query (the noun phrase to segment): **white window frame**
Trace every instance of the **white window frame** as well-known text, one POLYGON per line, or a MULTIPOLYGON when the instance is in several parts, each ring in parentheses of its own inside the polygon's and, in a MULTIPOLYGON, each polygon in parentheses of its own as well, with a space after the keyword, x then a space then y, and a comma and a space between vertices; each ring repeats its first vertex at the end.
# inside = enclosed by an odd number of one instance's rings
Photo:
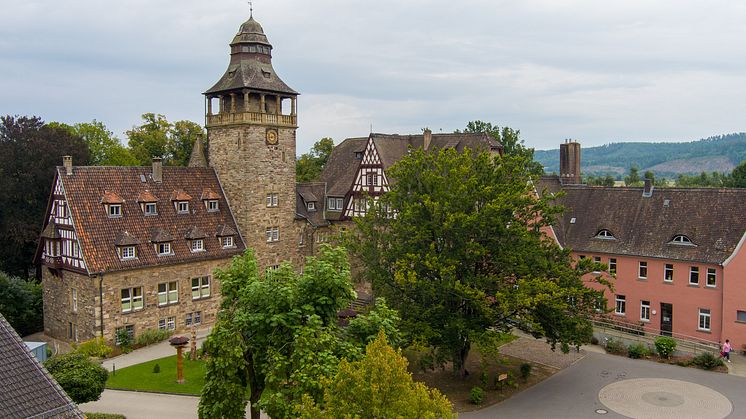
POLYGON ((176 319, 175 316, 171 316, 166 319, 166 329, 169 330, 175 330, 176 319))
POLYGON ((108 216, 111 218, 117 218, 122 216, 122 205, 120 204, 109 204, 107 210, 108 216))
POLYGON ((211 280, 210 276, 204 276, 200 277, 195 277, 191 278, 191 286, 192 300, 196 300, 206 298, 211 295, 211 280))
POLYGON ((115 330, 115 345, 117 346, 121 345, 121 341, 119 341, 119 331, 123 329, 126 331, 129 337, 131 342, 134 342, 134 336, 135 332, 134 329, 134 325, 126 325, 121 327, 117 327, 115 330))
POLYGON ((136 259, 137 255, 136 249, 135 246, 122 246, 120 249, 120 259, 123 260, 129 260, 136 259))
POLYGON ((191 242, 190 248, 192 253, 202 252, 205 251, 204 246, 204 240, 202 239, 193 239, 191 242))
POLYGON ((671 244, 689 246, 697 246, 685 235, 677 235, 668 243, 671 244))
POLYGON ((640 312, 640 320, 644 322, 649 322, 650 320, 650 301, 642 300, 641 299, 640 312))
POLYGON ((615 314, 620 315, 625 315, 626 313, 626 296, 624 295, 616 295, 615 298, 615 314))
POLYGON ((207 203, 207 211, 210 212, 215 212, 219 211, 219 205, 218 200, 208 200, 207 203))
POLYGON ((706 309, 700 308, 698 315, 698 330, 703 331, 707 331, 707 332, 711 331, 711 309, 706 309))
POLYGON ((609 269, 609 273, 614 274, 616 274, 617 270, 617 262, 616 258, 610 258, 608 267, 609 269))
MULTIPOLYGON (((593 262, 596 263, 601 263, 601 257, 599 256, 593 256, 593 262)), ((593 273, 600 273, 600 271, 596 270, 594 270, 593 273)))
POLYGON ((648 270, 648 266, 647 261, 639 261, 638 266, 638 279, 647 279, 648 270), (644 276, 643 273, 643 268, 644 270, 644 276))
POLYGON ((158 329, 161 330, 166 330, 166 319, 164 318, 158 320, 158 329))
POLYGON ((78 312, 78 296, 77 289, 75 288, 71 288, 71 306, 73 314, 78 312))
POLYGON ((715 288, 717 285, 717 273, 716 268, 707 268, 706 279, 706 287, 715 288))
POLYGON ((277 193, 267 193, 266 196, 266 206, 269 207, 278 207, 279 203, 279 194, 277 193))
POLYGON ((220 242, 223 248, 234 248, 235 246, 234 240, 233 236, 225 236, 220 238, 220 242))
POLYGON ((699 267, 697 266, 691 266, 690 268, 689 281, 689 285, 694 285, 699 286, 699 267), (695 275, 696 273, 696 282, 691 281, 695 275))
POLYGON ((165 306, 170 304, 174 304, 178 303, 178 281, 170 281, 166 282, 158 283, 157 287, 158 305, 161 306, 165 306))
POLYGON ((674 270, 674 265, 672 264, 664 264, 664 270, 663 281, 669 283, 673 282, 674 270), (670 278, 668 278, 668 274, 670 271, 670 278))
POLYGON ((177 201, 176 204, 177 213, 180 214, 188 214, 189 212, 189 201, 177 201))
POLYGON ((156 243, 156 249, 158 256, 163 256, 172 255, 173 253, 172 247, 170 242, 163 242, 161 243, 156 243))
POLYGON ((307 206, 308 211, 316 211, 315 202, 309 202, 308 201, 307 206))
POLYGON ((121 310, 123 313, 127 313, 144 309, 142 286, 138 287, 123 288, 120 290, 121 310), (139 295, 135 295, 135 290, 139 290, 139 295), (127 296, 125 298, 124 294, 125 290, 127 292, 127 296), (124 307, 128 304, 127 308, 124 307))
POLYGON ((270 226, 272 227, 267 227, 265 231, 266 236, 266 240, 269 244, 271 242, 275 242, 279 241, 279 227, 277 226, 270 226))
POLYGON ((599 231, 595 237, 601 239, 611 240, 615 239, 615 237, 610 231, 606 229, 603 229, 599 231))
POLYGON ((157 209, 157 204, 153 202, 146 202, 143 207, 144 215, 156 215, 158 214, 157 209))

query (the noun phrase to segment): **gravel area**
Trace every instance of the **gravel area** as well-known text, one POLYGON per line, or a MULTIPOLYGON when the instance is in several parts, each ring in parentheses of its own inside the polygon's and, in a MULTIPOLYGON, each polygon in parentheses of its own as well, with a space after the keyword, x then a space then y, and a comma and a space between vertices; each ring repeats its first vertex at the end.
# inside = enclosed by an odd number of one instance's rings
POLYGON ((514 341, 500 347, 500 353, 555 368, 560 369, 566 368, 581 359, 586 355, 586 351, 582 349, 578 352, 573 349, 567 354, 563 354, 558 346, 555 351, 551 351, 551 346, 542 339, 536 339, 529 337, 522 336, 514 341))

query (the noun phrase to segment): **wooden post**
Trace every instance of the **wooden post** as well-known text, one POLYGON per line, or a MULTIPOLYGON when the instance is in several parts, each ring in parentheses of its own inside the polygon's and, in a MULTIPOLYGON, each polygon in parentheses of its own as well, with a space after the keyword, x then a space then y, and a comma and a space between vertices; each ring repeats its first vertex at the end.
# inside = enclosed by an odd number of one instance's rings
POLYGON ((183 346, 177 346, 177 382, 178 384, 182 384, 184 383, 183 374, 183 365, 182 354, 183 346))
POLYGON ((196 330, 194 326, 192 324, 190 347, 190 359, 194 361, 195 360, 197 359, 197 345, 196 330))

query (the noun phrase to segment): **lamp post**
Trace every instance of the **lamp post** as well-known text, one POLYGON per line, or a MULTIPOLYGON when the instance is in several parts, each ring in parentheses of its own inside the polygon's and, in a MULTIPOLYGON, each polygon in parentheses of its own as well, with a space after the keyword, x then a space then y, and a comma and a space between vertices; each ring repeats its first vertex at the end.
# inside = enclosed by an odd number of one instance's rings
POLYGON ((169 343, 176 348, 177 352, 177 384, 184 384, 183 372, 183 368, 182 353, 183 349, 189 341, 189 338, 182 336, 175 336, 169 339, 169 343))

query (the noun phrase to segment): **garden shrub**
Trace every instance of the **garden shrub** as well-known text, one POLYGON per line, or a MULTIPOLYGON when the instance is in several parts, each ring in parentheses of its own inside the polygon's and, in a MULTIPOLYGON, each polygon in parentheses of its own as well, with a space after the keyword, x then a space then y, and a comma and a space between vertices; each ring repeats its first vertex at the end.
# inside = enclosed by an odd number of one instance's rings
POLYGON ((146 329, 139 334, 136 340, 136 344, 139 346, 146 346, 154 344, 163 341, 167 339, 171 336, 173 332, 168 330, 154 329, 146 329))
POLYGON ((159 373, 160 373, 160 366, 157 362, 153 367, 153 368, 152 372, 156 374, 159 373))
POLYGON ((520 367, 521 377, 525 380, 527 380, 531 373, 532 369, 532 365, 528 363, 522 363, 520 367))
POLYGON ((622 355, 626 353, 626 348, 622 341, 613 339, 614 338, 609 338, 606 342, 605 348, 608 353, 615 354, 622 354, 622 355))
POLYGON ((119 345, 123 352, 127 353, 127 352, 131 351, 131 347, 133 342, 128 332, 123 328, 116 331, 116 341, 119 342, 119 345))
POLYGON ((83 403, 98 400, 104 389, 105 384, 108 377, 108 371, 99 365, 93 362, 84 354, 77 352, 70 353, 56 356, 46 361, 44 365, 59 384, 75 403, 83 403))
POLYGON ((473 387, 470 392, 470 401, 472 404, 479 405, 483 402, 484 398, 484 390, 480 387, 476 386, 478 387, 473 387))
POLYGON ((486 387, 488 384, 489 380, 487 371, 483 370, 482 370, 480 374, 480 382, 482 385, 486 387))
POLYGON ((711 370, 719 366, 725 365, 724 364, 723 360, 719 357, 709 352, 705 352, 696 356, 692 359, 691 363, 702 369, 711 370))
POLYGON ((635 359, 644 358, 650 355, 651 351, 648 346, 642 343, 636 343, 628 346, 627 351, 629 357, 635 359))
POLYGON ((668 359, 674 352, 676 348, 677 344, 675 340, 671 337, 665 336, 660 336, 655 339, 655 347, 658 354, 662 357, 668 359))
POLYGON ((103 337, 97 337, 81 343, 75 348, 75 351, 83 354, 90 357, 102 358, 106 358, 112 353, 113 349, 108 345, 103 337))

